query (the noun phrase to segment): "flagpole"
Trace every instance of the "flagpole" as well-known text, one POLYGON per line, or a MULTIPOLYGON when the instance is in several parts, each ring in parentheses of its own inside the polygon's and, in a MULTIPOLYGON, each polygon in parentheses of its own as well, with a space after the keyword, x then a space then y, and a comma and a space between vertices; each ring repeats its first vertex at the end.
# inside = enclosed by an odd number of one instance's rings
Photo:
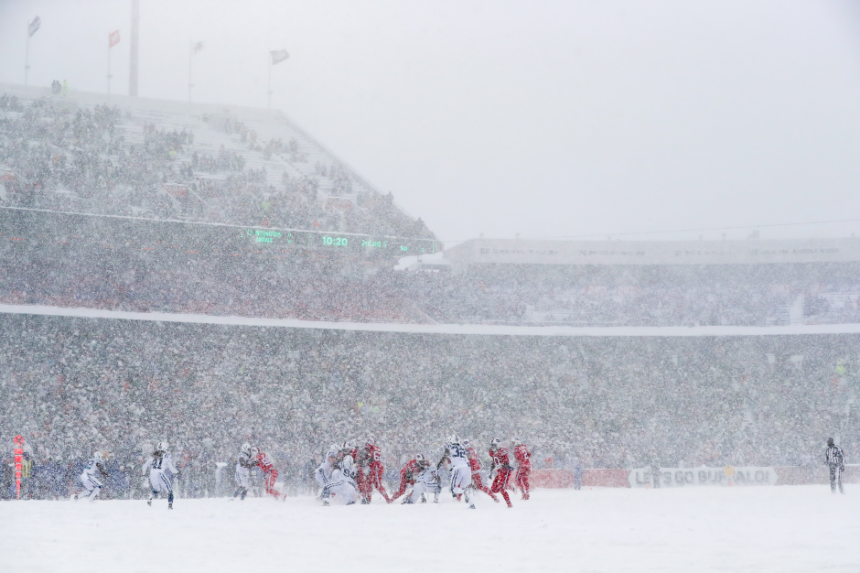
POLYGON ((30 31, 30 27, 28 23, 27 32, 27 38, 25 56, 25 88, 28 84, 28 74, 30 66, 29 65, 29 44, 31 36, 30 31))
POLYGON ((110 31, 109 33, 108 62, 107 85, 107 94, 110 95, 111 68, 111 44, 110 31))
POLYGON ((192 72, 193 46, 193 41, 189 41, 189 55, 188 78, 188 102, 190 106, 192 99, 192 72))

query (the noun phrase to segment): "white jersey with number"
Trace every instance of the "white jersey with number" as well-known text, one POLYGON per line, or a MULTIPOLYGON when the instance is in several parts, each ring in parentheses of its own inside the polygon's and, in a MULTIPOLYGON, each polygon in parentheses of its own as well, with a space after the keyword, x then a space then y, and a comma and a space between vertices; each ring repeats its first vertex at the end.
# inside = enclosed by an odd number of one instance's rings
POLYGON ((144 473, 149 469, 150 484, 153 492, 162 492, 169 493, 172 489, 172 485, 169 477, 165 472, 169 472, 174 475, 178 473, 178 471, 172 462, 171 455, 164 452, 162 456, 151 455, 143 467, 144 473))
POLYGON ((356 495, 356 484, 352 472, 345 472, 336 466, 331 475, 331 480, 323 489, 323 498, 335 503, 345 505, 354 503, 356 495))
POLYGON ((151 455, 148 459, 143 468, 145 473, 148 468, 151 480, 159 479, 167 470, 172 474, 178 473, 178 471, 174 465, 170 454, 166 453, 160 456, 151 455))
POLYGON ((446 447, 446 451, 451 463, 452 469, 463 467, 470 468, 466 450, 465 447, 460 444, 449 444, 446 447))

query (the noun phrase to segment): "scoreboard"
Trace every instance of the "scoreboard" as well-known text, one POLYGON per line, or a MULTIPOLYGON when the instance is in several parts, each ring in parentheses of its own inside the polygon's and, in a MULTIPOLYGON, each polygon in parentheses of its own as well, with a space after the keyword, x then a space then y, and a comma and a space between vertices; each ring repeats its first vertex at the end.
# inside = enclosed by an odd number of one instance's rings
POLYGON ((442 249, 442 244, 434 239, 408 238, 263 227, 243 226, 199 222, 145 219, 132 217, 97 215, 11 207, 2 207, 0 211, 0 250, 11 247, 33 251, 72 245, 148 251, 154 255, 168 251, 196 254, 264 256, 268 253, 282 255, 291 251, 310 251, 340 253, 345 256, 366 257, 381 259, 435 253, 442 249))
POLYGON ((358 252, 364 250, 380 251, 395 256, 403 256, 417 254, 433 254, 441 247, 438 241, 430 239, 408 239, 344 233, 333 233, 253 227, 246 227, 240 233, 241 237, 258 245, 283 246, 324 250, 333 250, 358 252))

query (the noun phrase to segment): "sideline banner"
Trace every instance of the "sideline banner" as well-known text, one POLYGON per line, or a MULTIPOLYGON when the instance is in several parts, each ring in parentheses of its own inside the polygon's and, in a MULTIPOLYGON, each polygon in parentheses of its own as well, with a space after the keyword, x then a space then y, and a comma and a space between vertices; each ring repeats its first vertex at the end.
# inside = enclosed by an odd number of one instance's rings
MULTIPOLYGON (((629 470, 621 469, 588 469, 583 471, 582 480, 582 487, 630 487, 628 480, 629 470)), ((575 484, 575 475, 572 470, 556 469, 540 469, 531 471, 530 481, 532 488, 572 488, 575 484)))
POLYGON ((655 476, 651 468, 644 468, 634 469, 629 472, 628 480, 630 487, 682 487, 705 486, 753 486, 776 485, 779 477, 774 467, 735 467, 729 466, 718 468, 701 466, 697 468, 659 468, 659 472, 655 476))

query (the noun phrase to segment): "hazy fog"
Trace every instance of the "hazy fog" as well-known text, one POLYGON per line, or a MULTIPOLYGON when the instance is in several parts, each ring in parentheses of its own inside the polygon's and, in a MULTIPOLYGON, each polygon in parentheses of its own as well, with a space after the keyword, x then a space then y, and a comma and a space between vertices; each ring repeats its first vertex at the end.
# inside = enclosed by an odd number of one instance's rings
MULTIPOLYGON (((441 238, 451 242, 484 234, 489 237, 548 237, 860 218, 860 7, 852 2, 432 2, 141 1, 140 96, 183 100, 187 98, 189 41, 204 41, 204 50, 194 57, 194 100, 265 107, 267 50, 287 48, 292 58, 273 69, 273 106, 287 113, 415 216, 421 216, 441 238)), ((106 92, 107 33, 118 28, 123 40, 112 52, 113 93, 127 94, 131 1, 38 1, 0 0, 0 82, 23 83, 27 23, 38 14, 43 25, 30 41, 30 84, 48 86, 53 79, 67 80, 72 90, 106 92)), ((763 237, 860 234, 860 222, 814 226, 761 228, 763 237)), ((751 229, 649 236, 746 238, 751 229)))

